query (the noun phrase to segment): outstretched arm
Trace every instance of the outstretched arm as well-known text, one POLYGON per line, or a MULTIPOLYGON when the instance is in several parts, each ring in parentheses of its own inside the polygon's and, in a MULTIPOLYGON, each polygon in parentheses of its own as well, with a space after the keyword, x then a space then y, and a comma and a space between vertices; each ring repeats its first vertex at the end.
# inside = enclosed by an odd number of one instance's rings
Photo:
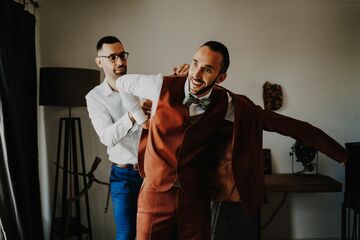
MULTIPOLYGON (((123 103, 126 109, 130 112, 132 117, 136 120, 136 122, 146 128, 146 123, 148 119, 146 115, 140 105, 140 98, 150 99, 152 102, 152 109, 151 114, 153 114, 157 106, 157 102, 159 97, 162 85, 163 79, 162 74, 152 75, 128 74, 118 78, 116 82, 116 86, 123 98, 123 103)), ((189 64, 182 64, 177 67, 173 67, 173 75, 185 76, 188 74, 189 64)))
POLYGON ((142 124, 146 122, 148 118, 142 109, 140 105, 140 98, 144 98, 149 99, 153 102, 153 109, 156 109, 157 103, 162 85, 162 75, 146 75, 130 74, 119 77, 116 82, 116 86, 123 98, 123 103, 125 107, 131 114, 134 118, 138 124, 142 124))
POLYGON ((298 120, 267 110, 263 110, 258 106, 257 108, 264 130, 274 132, 294 138, 300 140, 310 146, 320 151, 325 154, 329 157, 345 165, 348 156, 346 150, 336 141, 320 129, 306 122, 298 120))

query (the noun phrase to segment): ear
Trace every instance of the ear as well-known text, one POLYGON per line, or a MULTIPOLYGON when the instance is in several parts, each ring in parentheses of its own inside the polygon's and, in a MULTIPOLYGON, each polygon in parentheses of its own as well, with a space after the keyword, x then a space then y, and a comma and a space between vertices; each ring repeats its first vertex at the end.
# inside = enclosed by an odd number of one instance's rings
POLYGON ((95 63, 96 63, 98 67, 102 68, 102 66, 101 61, 99 57, 95 57, 95 63))
POLYGON ((219 84, 225 80, 227 76, 227 73, 224 73, 220 74, 216 80, 216 83, 219 84))

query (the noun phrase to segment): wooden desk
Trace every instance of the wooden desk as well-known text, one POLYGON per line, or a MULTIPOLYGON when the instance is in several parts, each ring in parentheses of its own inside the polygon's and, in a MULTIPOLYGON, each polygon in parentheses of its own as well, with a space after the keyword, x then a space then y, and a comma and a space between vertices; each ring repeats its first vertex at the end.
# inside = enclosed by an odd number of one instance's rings
MULTIPOLYGON (((212 234, 213 240, 222 239, 261 239, 261 213, 257 216, 250 218, 245 214, 242 205, 230 202, 217 202, 212 205, 213 218, 212 219, 212 234), (220 217, 221 212, 226 212, 226 217, 220 217), (239 224, 244 222, 248 223, 239 226, 239 224), (219 225, 218 224, 218 219, 221 219, 219 225)), ((342 189, 342 184, 330 177, 319 174, 315 175, 305 174, 300 175, 288 174, 274 174, 270 175, 265 175, 266 192, 280 192, 284 193, 283 199, 271 217, 263 226, 264 227, 270 224, 272 220, 285 201, 289 192, 295 193, 308 192, 310 193, 315 192, 340 192, 342 189)))
POLYGON ((266 189, 267 192, 341 192, 342 188, 342 184, 330 177, 320 174, 315 175, 305 174, 297 174, 299 175, 291 174, 273 174, 271 175, 265 175, 265 179, 266 189))

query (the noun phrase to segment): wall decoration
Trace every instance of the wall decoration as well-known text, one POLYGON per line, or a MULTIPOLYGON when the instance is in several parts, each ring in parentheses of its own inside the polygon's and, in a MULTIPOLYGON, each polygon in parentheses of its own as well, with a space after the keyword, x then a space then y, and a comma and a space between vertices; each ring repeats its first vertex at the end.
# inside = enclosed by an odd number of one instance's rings
POLYGON ((280 85, 276 84, 272 84, 268 82, 265 82, 263 86, 263 93, 264 107, 266 110, 270 110, 275 111, 281 108, 281 107, 283 103, 283 95, 282 88, 280 85))

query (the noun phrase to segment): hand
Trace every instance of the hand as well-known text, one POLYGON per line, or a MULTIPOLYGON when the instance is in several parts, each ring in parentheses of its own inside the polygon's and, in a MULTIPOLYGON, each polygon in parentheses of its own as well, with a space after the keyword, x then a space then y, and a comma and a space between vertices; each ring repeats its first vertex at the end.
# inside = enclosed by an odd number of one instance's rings
POLYGON ((173 75, 182 76, 187 76, 189 71, 190 66, 189 64, 185 64, 185 63, 177 67, 173 67, 173 75))
POLYGON ((145 99, 141 104, 142 109, 147 117, 150 118, 151 114, 152 101, 149 99, 145 99))
POLYGON ((128 112, 128 116, 132 123, 133 125, 135 122, 135 120, 130 112, 128 112))
POLYGON ((150 120, 149 119, 147 120, 143 123, 141 125, 142 128, 145 129, 149 129, 150 120))

